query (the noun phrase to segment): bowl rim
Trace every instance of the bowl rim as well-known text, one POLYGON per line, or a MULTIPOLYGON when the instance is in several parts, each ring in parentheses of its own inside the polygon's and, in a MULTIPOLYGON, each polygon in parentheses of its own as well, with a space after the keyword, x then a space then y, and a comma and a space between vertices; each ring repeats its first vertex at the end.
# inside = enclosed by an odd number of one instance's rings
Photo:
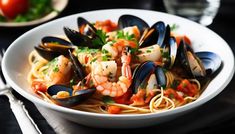
POLYGON ((6 79, 12 87, 15 90, 19 93, 24 97, 33 102, 36 104, 40 104, 42 106, 58 111, 66 113, 83 115, 87 115, 95 117, 109 118, 112 117, 112 118, 125 119, 128 117, 128 119, 134 119, 137 117, 139 118, 137 119, 146 118, 159 117, 163 116, 170 115, 181 112, 191 110, 189 109, 195 108, 207 102, 213 98, 221 92, 229 83, 232 79, 234 74, 235 69, 234 66, 234 57, 231 49, 227 43, 221 37, 211 30, 207 28, 205 29, 210 31, 209 32, 214 34, 221 40, 225 43, 227 48, 232 55, 233 60, 231 60, 233 66, 231 72, 228 77, 227 81, 220 86, 217 90, 208 96, 203 98, 198 101, 196 100, 190 103, 173 109, 155 113, 139 114, 122 114, 118 115, 114 114, 104 114, 88 112, 77 110, 56 105, 47 102, 37 97, 32 95, 12 81, 8 73, 6 64, 8 55, 10 50, 16 45, 13 44, 17 44, 18 40, 19 40, 29 33, 32 32, 36 31, 41 28, 48 24, 52 24, 61 21, 65 20, 70 17, 76 16, 89 13, 106 12, 112 11, 117 12, 120 10, 125 10, 128 14, 128 11, 132 11, 147 12, 156 13, 160 15, 167 16, 172 16, 182 20, 182 19, 187 21, 191 23, 194 23, 199 26, 202 27, 201 25, 191 21, 184 18, 169 14, 162 12, 148 10, 142 9, 133 9, 119 8, 117 9, 108 9, 94 10, 71 15, 48 22, 47 23, 34 28, 28 31, 16 39, 9 47, 6 52, 6 53, 3 58, 2 65, 3 73, 6 79))

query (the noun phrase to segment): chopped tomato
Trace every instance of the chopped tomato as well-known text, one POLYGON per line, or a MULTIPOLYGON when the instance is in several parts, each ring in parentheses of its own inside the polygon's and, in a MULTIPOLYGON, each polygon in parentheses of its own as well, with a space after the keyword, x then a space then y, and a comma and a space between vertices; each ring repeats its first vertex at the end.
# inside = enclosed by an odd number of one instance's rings
POLYGON ((133 101, 133 105, 137 105, 140 106, 145 105, 145 98, 146 94, 145 90, 141 89, 137 92, 137 93, 132 96, 131 99, 133 101))
POLYGON ((121 108, 117 106, 108 106, 108 113, 113 114, 117 114, 121 113, 121 108))
POLYGON ((33 81, 31 86, 34 92, 41 91, 42 92, 46 92, 47 90, 47 85, 46 87, 45 83, 38 81, 33 81))
POLYGON ((101 29, 105 32, 109 32, 113 31, 117 29, 117 24, 115 23, 110 20, 107 20, 103 21, 96 21, 95 26, 97 29, 101 29))
POLYGON ((174 89, 170 88, 169 88, 165 90, 164 91, 164 95, 166 95, 168 97, 172 97, 181 102, 184 101, 183 97, 178 94, 174 89))
POLYGON ((113 99, 116 103, 123 104, 131 104, 132 102, 131 103, 130 98, 132 94, 131 90, 129 90, 123 95, 118 97, 114 97, 113 99))
POLYGON ((196 85, 190 83, 190 81, 186 79, 182 80, 180 84, 177 86, 177 90, 178 90, 190 96, 193 96, 197 94, 198 92, 196 85))

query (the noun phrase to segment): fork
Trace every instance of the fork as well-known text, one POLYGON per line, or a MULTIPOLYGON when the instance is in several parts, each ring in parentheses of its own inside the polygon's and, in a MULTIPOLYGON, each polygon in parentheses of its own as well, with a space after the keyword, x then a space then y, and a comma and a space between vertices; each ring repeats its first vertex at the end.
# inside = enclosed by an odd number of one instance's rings
POLYGON ((7 82, 4 77, 2 71, 2 62, 3 56, 5 52, 5 51, 3 48, 0 52, 0 87, 0 95, 6 95, 9 99, 10 105, 13 112, 17 120, 23 134, 29 134, 27 133, 34 134, 41 134, 41 132, 34 121, 33 120, 28 113, 28 112, 24 105, 22 101, 18 100, 12 93, 12 89, 7 82))

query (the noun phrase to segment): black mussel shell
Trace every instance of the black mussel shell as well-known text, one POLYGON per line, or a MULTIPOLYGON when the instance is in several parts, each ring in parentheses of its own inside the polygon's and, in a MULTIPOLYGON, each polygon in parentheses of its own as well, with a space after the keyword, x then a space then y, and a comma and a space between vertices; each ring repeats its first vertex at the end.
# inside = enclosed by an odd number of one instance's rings
POLYGON ((45 36, 47 37, 43 37, 40 45, 34 47, 35 49, 39 54, 41 56, 45 59, 50 61, 51 60, 60 55, 68 55, 68 50, 72 50, 74 49, 71 43, 61 38, 50 36, 45 36))
POLYGON ((93 45, 92 46, 92 41, 88 36, 84 35, 79 32, 74 30, 67 27, 64 27, 64 32, 65 34, 72 43, 73 45, 77 46, 86 47, 90 47, 90 49, 93 45))
POLYGON ((92 37, 96 36, 96 33, 97 29, 88 21, 82 17, 78 17, 77 19, 78 29, 79 27, 79 32, 90 37, 92 37))
POLYGON ((150 28, 148 30, 147 34, 143 34, 141 38, 142 40, 139 41, 140 45, 140 47, 146 47, 151 45, 158 44, 161 48, 165 46, 164 45, 165 40, 169 40, 165 38, 169 37, 168 38, 170 37, 169 33, 170 35, 170 28, 168 24, 167 27, 166 27, 164 22, 160 21, 159 21, 157 22, 150 28))
POLYGON ((163 47, 163 51, 165 54, 163 55, 167 56, 164 58, 167 58, 165 62, 164 63, 164 67, 168 68, 168 69, 172 68, 175 62, 176 57, 177 53, 178 46, 177 45, 176 41, 174 37, 169 37, 169 39, 167 43, 166 41, 164 48, 163 47))
POLYGON ((72 63, 72 66, 75 73, 79 81, 83 80, 86 76, 86 73, 84 68, 77 58, 72 54, 70 50, 69 51, 69 56, 72 63))
POLYGON ((86 100, 94 93, 95 93, 96 89, 94 88, 81 90, 75 91, 73 94, 73 90, 70 88, 63 85, 54 85, 50 86, 47 90, 47 92, 51 97, 54 101, 60 105, 64 106, 69 107, 75 106, 86 100), (60 98, 53 98, 52 96, 57 94, 57 93, 61 91, 65 91, 69 92, 70 96, 70 97, 62 98, 58 99, 60 98))
POLYGON ((119 17, 118 24, 119 29, 124 29, 125 27, 136 26, 137 26, 142 36, 142 33, 146 30, 144 29, 148 29, 149 27, 149 25, 142 19, 136 16, 130 15, 123 15, 119 17))
POLYGON ((191 45, 186 44, 184 40, 180 40, 182 41, 180 42, 179 47, 177 51, 177 59, 185 69, 189 77, 193 78, 197 77, 198 78, 202 78, 206 76, 206 71, 201 61, 195 54, 190 46, 191 45), (196 61, 197 63, 193 65, 198 65, 196 66, 192 66, 193 63, 191 62, 196 61), (190 57, 191 55, 191 61, 190 59, 189 55, 190 57))
POLYGON ((167 81, 167 77, 166 79, 165 73, 162 67, 158 66, 155 68, 155 74, 157 81, 159 87, 166 87, 167 81))
POLYGON ((154 62, 150 61, 147 61, 143 63, 138 66, 135 70, 133 74, 133 81, 131 87, 133 91, 133 93, 137 93, 138 91, 140 86, 143 85, 147 84, 147 82, 149 78, 150 75, 154 73, 156 77, 158 85, 156 86, 161 87, 165 87, 167 82, 167 79, 163 70, 164 69, 160 67, 155 65, 154 62))
POLYGON ((43 37, 41 41, 43 44, 46 43, 52 43, 59 44, 65 46, 71 46, 72 44, 66 40, 58 37, 48 36, 44 36, 46 37, 43 37))
POLYGON ((136 71, 134 71, 133 76, 133 81, 131 86, 135 94, 136 92, 137 94, 138 90, 139 87, 146 78, 149 77, 150 74, 154 72, 155 68, 155 64, 153 62, 147 61, 143 63, 136 68, 136 71))
POLYGON ((50 61, 56 57, 60 56, 62 54, 60 52, 56 52, 49 49, 47 49, 37 46, 34 47, 36 51, 37 51, 40 56, 49 61, 50 61))
POLYGON ((221 59, 216 53, 204 51, 200 51, 202 52, 197 52, 195 53, 200 59, 202 63, 203 64, 206 71, 207 76, 210 76, 214 74, 219 70, 220 70, 220 69, 222 65, 222 61, 221 59))

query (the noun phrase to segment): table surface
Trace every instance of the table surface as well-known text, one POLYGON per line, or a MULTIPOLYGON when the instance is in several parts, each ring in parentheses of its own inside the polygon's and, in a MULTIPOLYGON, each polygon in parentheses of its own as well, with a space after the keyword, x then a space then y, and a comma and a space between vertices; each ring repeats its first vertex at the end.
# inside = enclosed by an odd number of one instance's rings
MULTIPOLYGON (((221 93, 211 100, 205 104, 194 110, 182 116, 177 118, 172 121, 164 123, 159 125, 146 128, 130 129, 126 130, 126 129, 113 130, 107 129, 96 129, 95 132, 100 133, 110 133, 117 132, 115 133, 131 132, 135 133, 142 132, 147 130, 152 133, 194 133, 224 133, 231 132, 235 126, 235 89, 234 91, 235 84, 234 77, 232 80, 222 93, 221 93)), ((74 0, 69 2, 68 6, 66 8, 57 18, 81 12, 99 9, 124 8, 146 9, 165 12, 165 9, 163 5, 162 1, 152 0, 120 0, 116 1, 106 0, 93 1, 89 0, 74 0)), ((212 30, 222 37, 230 46, 234 53, 235 49, 235 26, 234 28, 235 20, 235 10, 234 12, 235 5, 235 1, 231 0, 221 0, 221 6, 218 13, 213 22, 214 23, 207 27, 212 30)), ((10 109, 8 99, 4 96, 0 96, 0 133, 8 134, 15 133, 21 133, 19 126, 13 114, 10 109)), ((18 94, 19 93, 13 92, 19 99, 23 100, 30 114, 38 126, 42 133, 55 133, 51 126, 47 122, 44 118, 38 111, 36 107, 30 102, 18 94)), ((0 48, 6 48, 18 37, 25 32, 37 26, 38 25, 33 26, 20 28, 0 28, 0 48)))

